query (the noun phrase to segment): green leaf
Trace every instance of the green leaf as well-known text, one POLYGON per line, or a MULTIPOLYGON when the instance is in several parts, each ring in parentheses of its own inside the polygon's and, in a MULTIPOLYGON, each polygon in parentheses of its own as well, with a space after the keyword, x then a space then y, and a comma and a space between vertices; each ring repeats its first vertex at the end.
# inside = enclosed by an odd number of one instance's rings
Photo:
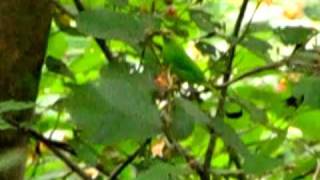
POLYGON ((317 3, 313 3, 309 4, 304 8, 304 12, 307 16, 313 20, 319 21, 320 19, 320 4, 318 1, 317 3))
POLYGON ((109 1, 112 5, 120 7, 124 7, 128 5, 128 0, 109 0, 109 1))
POLYGON ((242 47, 243 46, 250 51, 258 56, 262 58, 268 62, 270 62, 270 57, 268 53, 268 50, 272 49, 272 46, 267 42, 252 36, 247 36, 241 43, 242 47))
POLYGON ((149 179, 156 180, 171 180, 178 179, 178 176, 179 172, 176 172, 181 168, 179 168, 167 163, 158 162, 153 165, 147 170, 138 175, 139 176, 135 179, 138 180, 151 180, 149 179))
POLYGON ((53 33, 49 38, 48 42, 47 55, 53 56, 57 58, 62 58, 65 54, 66 51, 68 47, 68 43, 66 37, 67 36, 63 33, 53 33))
POLYGON ((279 28, 275 30, 275 34, 279 36, 281 41, 286 45, 303 44, 307 42, 311 37, 315 35, 316 31, 316 29, 299 26, 297 27, 291 27, 279 28))
POLYGON ((11 128, 13 127, 9 124, 0 116, 0 130, 2 130, 11 128))
POLYGON ((250 50, 241 46, 240 45, 237 49, 237 56, 235 56, 234 62, 235 68, 237 71, 235 72, 235 76, 244 72, 252 70, 254 68, 256 68, 262 66, 266 64, 266 60, 250 50))
POLYGON ((144 39, 146 33, 151 31, 156 26, 155 24, 156 20, 151 17, 147 16, 140 16, 140 17, 132 15, 116 12, 105 9, 101 10, 91 10, 85 11, 80 14, 77 19, 78 27, 81 32, 91 35, 95 37, 106 39, 115 39, 124 41, 132 44, 136 44, 144 39))
POLYGON ((320 92, 320 78, 316 76, 307 76, 309 77, 304 77, 294 86, 293 90, 293 94, 295 97, 299 97, 303 96, 304 97, 303 104, 314 108, 320 108, 320 94, 315 92, 320 92))
POLYGON ((250 153, 246 146, 245 145, 241 140, 239 136, 232 127, 225 123, 218 117, 217 118, 213 120, 213 127, 215 131, 216 132, 220 135, 226 145, 234 149, 236 152, 245 157, 247 157, 250 153))
POLYGON ((298 113, 295 117, 294 121, 292 123, 293 126, 295 126, 300 129, 303 133, 303 137, 310 140, 316 140, 316 141, 320 140, 320 123, 319 119, 320 115, 320 111, 318 110, 308 110, 310 111, 302 112, 298 113))
POLYGON ((243 167, 244 171, 247 173, 258 175, 262 175, 264 173, 272 170, 276 168, 282 164, 282 161, 277 159, 272 158, 262 155, 258 154, 254 154, 247 157, 246 158, 243 167))
POLYGON ((175 137, 179 139, 183 139, 189 136, 192 132, 194 128, 194 123, 196 122, 200 122, 206 124, 210 122, 210 120, 208 116, 202 111, 201 110, 198 105, 188 100, 181 98, 176 98, 174 101, 174 106, 175 104, 171 117, 172 115, 172 130, 175 137))
POLYGON ((67 104, 67 106, 70 111, 72 118, 78 126, 82 135, 89 139, 92 142, 109 144, 128 139, 138 140, 145 139, 154 135, 159 132, 161 124, 159 112, 152 99, 152 94, 154 89, 152 80, 148 73, 140 74, 135 73, 131 74, 129 72, 129 68, 123 64, 112 63, 102 70, 101 79, 95 83, 79 86, 72 87, 73 92, 67 104))
POLYGON ((76 138, 69 142, 69 143, 73 148, 76 151, 77 157, 84 161, 88 164, 92 165, 96 165, 98 161, 98 154, 100 154, 102 148, 98 149, 95 144, 91 144, 88 142, 86 142, 78 137, 76 137, 76 138))
POLYGON ((11 100, 7 101, 0 102, 0 114, 11 111, 17 111, 29 109, 34 107, 35 105, 34 103, 30 102, 22 102, 11 100))
POLYGON ((103 54, 100 50, 99 46, 93 41, 92 40, 87 42, 86 41, 87 46, 84 50, 84 54, 74 59, 70 65, 70 68, 73 72, 78 73, 85 73, 89 72, 93 70, 96 70, 100 68, 104 65, 106 61, 103 54))
POLYGON ((277 150, 278 150, 278 148, 282 145, 286 138, 287 133, 279 133, 277 137, 273 138, 266 142, 262 144, 261 148, 260 153, 266 155, 270 155, 277 150))
POLYGON ((237 97, 236 102, 240 105, 250 114, 250 118, 252 121, 257 122, 262 124, 266 124, 268 122, 268 118, 266 113, 264 109, 260 108, 255 104, 247 100, 238 98, 237 97))
POLYGON ((317 165, 317 159, 313 156, 301 156, 297 158, 298 159, 294 161, 295 167, 292 171, 289 171, 286 175, 285 180, 299 179, 306 178, 306 177, 302 176, 308 173, 314 169, 317 165))
POLYGON ((216 30, 221 28, 221 26, 220 24, 216 22, 212 22, 211 19, 211 15, 208 13, 204 11, 196 9, 192 9, 189 11, 191 19, 195 22, 198 27, 205 31, 212 32, 214 30, 216 30))

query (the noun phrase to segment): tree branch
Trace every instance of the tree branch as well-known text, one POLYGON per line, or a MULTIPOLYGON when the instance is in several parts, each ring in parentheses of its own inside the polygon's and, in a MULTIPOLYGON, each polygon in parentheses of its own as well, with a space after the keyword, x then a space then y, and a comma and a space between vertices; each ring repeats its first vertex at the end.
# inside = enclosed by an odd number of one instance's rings
MULTIPOLYGON (((213 151, 214 149, 216 136, 214 131, 212 129, 209 143, 206 152, 206 158, 203 165, 204 177, 203 179, 208 180, 210 180, 210 169, 213 151)), ((243 0, 238 17, 237 18, 232 36, 234 39, 238 39, 239 34, 247 7, 249 0, 243 0)), ((229 81, 232 71, 232 66, 235 55, 237 44, 234 45, 234 46, 229 49, 229 57, 226 64, 226 71, 223 76, 223 82, 225 83, 229 81)), ((224 86, 226 87, 221 88, 221 95, 219 99, 216 116, 217 118, 212 118, 215 120, 219 120, 223 119, 224 115, 224 109, 225 99, 227 95, 227 92, 228 86, 224 86)))
POLYGON ((114 169, 111 173, 109 177, 109 180, 116 180, 118 176, 119 175, 120 175, 123 170, 134 161, 135 158, 145 150, 146 146, 150 144, 151 142, 151 138, 148 138, 144 143, 140 145, 140 146, 134 153, 127 157, 127 159, 121 164, 114 169))
POLYGON ((243 79, 257 74, 264 71, 271 70, 278 68, 287 64, 288 64, 289 60, 290 59, 286 59, 273 63, 260 67, 258 67, 250 71, 244 73, 235 78, 216 87, 221 88, 228 86, 239 81, 243 79))
POLYGON ((65 151, 73 155, 77 154, 76 153, 75 151, 69 144, 62 142, 51 140, 46 138, 37 132, 32 129, 25 129, 27 128, 23 129, 24 132, 29 135, 36 140, 37 140, 44 143, 45 144, 49 144, 54 147, 65 151))
POLYGON ((60 149, 72 153, 70 154, 75 154, 75 151, 67 144, 61 142, 57 142, 52 140, 47 139, 40 134, 35 131, 31 129, 29 129, 23 128, 22 130, 27 134, 28 134, 33 138, 37 140, 38 140, 44 144, 61 160, 74 172, 79 175, 79 176, 85 180, 89 180, 93 179, 91 178, 85 174, 85 172, 76 164, 71 160, 63 153, 58 149, 60 149))
POLYGON ((60 159, 74 172, 79 175, 82 179, 87 180, 92 180, 92 178, 85 174, 85 172, 76 164, 71 160, 63 153, 55 147, 50 144, 46 142, 42 142, 60 159))
POLYGON ((82 179, 86 180, 90 180, 93 179, 86 175, 84 171, 76 164, 71 160, 63 153, 58 149, 61 149, 68 152, 74 153, 73 149, 66 144, 61 142, 54 141, 49 139, 47 139, 37 132, 32 129, 24 127, 21 127, 19 123, 15 121, 9 119, 5 119, 6 122, 13 127, 25 134, 43 143, 50 150, 61 160, 74 172, 79 175, 82 179))
MULTIPOLYGON (((94 38, 96 42, 104 54, 106 58, 110 61, 114 61, 115 59, 115 58, 112 53, 110 49, 106 44, 105 40, 100 38, 94 38)), ((83 5, 80 0, 73 0, 74 3, 78 11, 81 12, 85 10, 84 6, 83 5)))

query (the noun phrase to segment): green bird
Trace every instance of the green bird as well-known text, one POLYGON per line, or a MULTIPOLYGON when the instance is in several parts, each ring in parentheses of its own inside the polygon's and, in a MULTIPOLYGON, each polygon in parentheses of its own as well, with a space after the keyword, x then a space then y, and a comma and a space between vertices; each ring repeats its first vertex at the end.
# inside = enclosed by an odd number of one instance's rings
POLYGON ((163 55, 164 63, 169 65, 173 73, 174 73, 180 78, 183 80, 193 83, 200 83, 204 81, 205 79, 203 73, 197 65, 186 53, 183 48, 172 39, 168 38, 164 38, 163 55))

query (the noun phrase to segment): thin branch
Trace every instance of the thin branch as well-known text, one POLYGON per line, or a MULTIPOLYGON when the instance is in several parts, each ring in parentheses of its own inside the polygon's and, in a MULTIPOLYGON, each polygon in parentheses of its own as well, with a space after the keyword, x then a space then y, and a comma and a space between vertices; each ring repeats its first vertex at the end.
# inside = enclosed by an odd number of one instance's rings
POLYGON ((120 175, 123 170, 135 160, 138 155, 140 155, 151 142, 151 138, 148 138, 144 143, 140 145, 140 146, 134 153, 127 157, 127 159, 121 164, 114 169, 111 173, 109 177, 109 180, 116 180, 118 176, 119 175, 120 175))
POLYGON ((37 132, 32 129, 24 128, 20 128, 22 131, 29 135, 36 140, 37 140, 45 144, 49 144, 54 147, 58 149, 60 149, 65 151, 73 155, 77 154, 76 153, 74 149, 68 144, 66 143, 53 140, 45 138, 44 136, 37 132))
MULTIPOLYGON (((210 180, 210 168, 212 157, 213 152, 215 144, 216 135, 215 134, 212 130, 209 143, 206 152, 205 163, 204 161, 203 167, 204 175, 205 175, 203 179, 206 180, 210 180)), ((238 17, 235 24, 234 30, 232 36, 235 39, 237 39, 241 28, 244 17, 247 7, 249 0, 243 0, 238 17)), ((232 71, 232 66, 235 55, 237 44, 234 45, 234 46, 229 49, 229 57, 226 64, 226 72, 224 73, 223 80, 224 83, 228 82, 230 78, 232 71)), ((219 99, 216 116, 220 118, 214 118, 214 120, 220 120, 221 116, 223 120, 224 114, 224 109, 225 99, 227 95, 227 92, 228 86, 226 86, 221 89, 221 95, 219 99)))
POLYGON ((85 172, 76 164, 71 160, 63 153, 58 149, 61 149, 70 153, 74 154, 74 150, 72 149, 70 149, 69 145, 64 143, 58 142, 51 140, 47 139, 40 134, 33 130, 29 129, 21 129, 35 139, 40 141, 44 144, 61 160, 74 172, 79 175, 82 179, 86 180, 90 180, 93 178, 91 178, 85 174, 85 172))
POLYGON ((68 145, 60 142, 53 141, 49 139, 47 139, 40 134, 33 130, 25 127, 21 127, 19 123, 15 121, 9 119, 5 119, 6 122, 13 127, 31 137, 41 142, 46 146, 47 146, 49 150, 50 150, 61 160, 73 171, 81 177, 82 179, 87 180, 92 180, 92 178, 91 178, 85 174, 85 172, 76 164, 71 160, 63 153, 58 149, 61 149, 65 151, 71 152, 73 152, 68 149, 69 147, 68 145))
POLYGON ((206 151, 204 163, 204 170, 205 174, 208 174, 208 170, 210 169, 211 160, 213 155, 214 147, 215 149, 216 136, 214 132, 211 132, 210 134, 211 136, 209 140, 208 146, 206 151))
POLYGON ((80 167, 71 160, 63 153, 58 149, 50 144, 45 142, 43 142, 57 157, 61 160, 74 172, 79 175, 82 179, 87 180, 92 180, 92 178, 87 175, 80 167))
POLYGON ((216 87, 221 88, 222 88, 230 85, 248 77, 255 75, 264 71, 271 70, 278 68, 287 64, 288 64, 289 60, 290 59, 286 59, 273 63, 260 67, 258 67, 250 71, 244 73, 233 79, 218 86, 216 87))
MULTIPOLYGON (((102 51, 106 58, 110 61, 114 61, 115 59, 115 58, 112 53, 110 49, 106 44, 105 40, 100 38, 94 38, 96 42, 102 51)), ((74 3, 78 11, 81 12, 85 10, 85 8, 80 0, 73 0, 74 3)))

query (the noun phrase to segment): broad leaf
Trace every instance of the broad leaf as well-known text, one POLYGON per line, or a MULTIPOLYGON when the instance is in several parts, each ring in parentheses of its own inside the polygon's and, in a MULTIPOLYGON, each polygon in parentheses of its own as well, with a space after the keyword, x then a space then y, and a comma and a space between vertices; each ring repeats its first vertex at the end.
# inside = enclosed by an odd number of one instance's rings
POLYGON ((268 118, 266 112, 261 108, 260 108, 255 104, 251 102, 244 99, 238 99, 240 98, 236 99, 237 103, 243 107, 250 115, 250 119, 255 122, 261 123, 262 124, 266 124, 268 122, 268 118))
POLYGON ((252 174, 261 175, 266 172, 270 171, 276 168, 283 163, 282 162, 282 161, 277 159, 271 158, 263 155, 257 154, 252 154, 246 158, 243 167, 245 172, 248 173, 252 174))
POLYGON ((73 92, 68 102, 68 106, 73 120, 75 121, 83 135, 90 140, 97 143, 113 143, 127 139, 141 140, 152 136, 159 132, 161 123, 159 113, 152 100, 153 84, 150 77, 147 73, 143 74, 130 74, 129 70, 126 66, 119 64, 111 64, 102 70, 102 76, 100 80, 95 83, 79 86, 72 87, 73 92))
POLYGON ((197 122, 205 123, 205 124, 209 123, 210 120, 208 116, 202 111, 201 110, 198 105, 192 102, 182 98, 176 98, 174 102, 175 105, 171 117, 172 115, 172 131, 176 138, 181 139, 188 137, 192 132, 194 127, 194 123, 197 122))
POLYGON ((317 3, 313 3, 309 5, 306 6, 304 10, 304 13, 310 18, 314 20, 315 20, 319 21, 320 19, 320 4, 318 1, 317 3))
POLYGON ((180 168, 174 166, 170 164, 159 162, 150 167, 149 169, 139 175, 138 174, 137 180, 151 180, 149 179, 156 180, 170 180, 177 179, 178 177, 179 172, 177 172, 180 168))
POLYGON ((130 43, 135 44, 143 40, 146 34, 151 31, 154 27, 156 22, 152 17, 146 16, 140 17, 133 15, 126 14, 112 11, 105 9, 101 10, 90 10, 82 12, 77 19, 78 27, 81 32, 86 33, 95 37, 101 38, 122 40, 130 43))
POLYGON ((238 153, 244 157, 247 157, 250 153, 246 146, 245 145, 241 140, 239 136, 232 127, 225 123, 218 117, 217 118, 213 120, 213 127, 216 132, 220 135, 226 145, 232 148, 238 153))
POLYGON ((211 32, 213 31, 221 28, 221 25, 219 23, 211 21, 211 15, 208 13, 204 11, 195 9, 191 9, 190 12, 190 16, 192 20, 196 23, 198 27, 205 31, 211 32))
POLYGON ((28 102, 20 102, 12 100, 7 101, 1 102, 0 103, 0 114, 3 113, 11 111, 18 111, 32 108, 34 107, 34 103, 28 102))
POLYGON ((320 123, 319 119, 320 115, 320 111, 318 110, 309 110, 311 111, 303 112, 302 112, 297 115, 292 123, 292 125, 297 127, 302 130, 304 138, 312 140, 316 140, 316 141, 320 140, 320 123))
POLYGON ((273 47, 267 42, 252 36, 247 36, 241 43, 242 47, 243 46, 250 51, 258 56, 262 58, 268 62, 270 61, 270 58, 268 52, 273 47))
POLYGON ((311 107, 318 108, 320 107, 320 94, 315 92, 320 92, 320 78, 316 76, 309 76, 311 77, 306 77, 302 78, 294 88, 293 91, 294 96, 299 98, 303 96, 303 104, 311 107))
POLYGON ((278 35, 279 36, 281 41, 286 45, 302 44, 307 42, 311 37, 315 35, 316 31, 316 29, 299 26, 297 27, 291 27, 279 28, 275 30, 276 35, 278 35))

